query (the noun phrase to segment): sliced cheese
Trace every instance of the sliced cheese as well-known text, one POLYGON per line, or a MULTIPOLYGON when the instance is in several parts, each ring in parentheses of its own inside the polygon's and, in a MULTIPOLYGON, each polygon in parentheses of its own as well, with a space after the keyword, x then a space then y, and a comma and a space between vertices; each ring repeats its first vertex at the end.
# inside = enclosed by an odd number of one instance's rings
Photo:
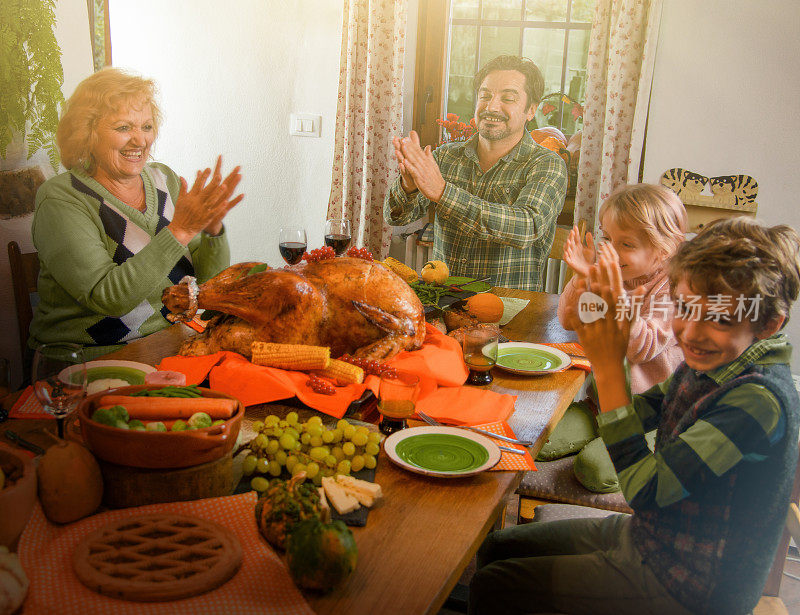
POLYGON ((330 523, 330 507, 327 500, 323 487, 318 487, 318 491, 320 498, 320 506, 322 513, 321 517, 324 523, 330 523))
POLYGON ((349 494, 331 477, 322 477, 322 485, 329 502, 336 510, 340 514, 346 514, 360 508, 359 502, 356 498, 349 494))
POLYGON ((366 481, 346 475, 337 475, 335 478, 338 484, 349 494, 356 498, 360 504, 370 508, 376 501, 382 497, 382 491, 379 484, 366 481))

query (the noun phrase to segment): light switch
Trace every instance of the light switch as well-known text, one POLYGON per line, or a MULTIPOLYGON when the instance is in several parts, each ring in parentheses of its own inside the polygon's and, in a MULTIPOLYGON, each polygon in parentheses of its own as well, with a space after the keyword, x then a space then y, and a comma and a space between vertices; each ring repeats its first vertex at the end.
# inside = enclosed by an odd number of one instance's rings
POLYGON ((308 114, 302 113, 290 114, 290 135, 296 136, 313 137, 321 137, 321 115, 308 114))

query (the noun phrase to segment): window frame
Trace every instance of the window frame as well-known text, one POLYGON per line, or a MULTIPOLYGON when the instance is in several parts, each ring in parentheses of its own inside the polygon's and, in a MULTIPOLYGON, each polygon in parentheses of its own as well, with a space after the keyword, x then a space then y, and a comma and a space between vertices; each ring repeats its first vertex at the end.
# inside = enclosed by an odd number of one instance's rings
MULTIPOLYGON (((437 146, 440 140, 440 128, 435 120, 445 116, 449 79, 450 50, 453 25, 476 26, 476 49, 474 73, 480 68, 481 27, 515 27, 520 29, 518 56, 522 54, 525 30, 531 28, 565 31, 560 86, 560 92, 565 93, 570 32, 574 30, 591 30, 591 22, 571 22, 573 0, 567 0, 567 11, 564 21, 525 20, 526 5, 536 0, 521 0, 519 20, 507 20, 472 18, 451 18, 451 0, 420 0, 417 39, 417 49, 413 116, 412 126, 420 135, 421 143, 437 146)), ((565 101, 559 100, 559 116, 563 122, 565 101)), ((481 16, 484 0, 478 0, 477 13, 481 16)))

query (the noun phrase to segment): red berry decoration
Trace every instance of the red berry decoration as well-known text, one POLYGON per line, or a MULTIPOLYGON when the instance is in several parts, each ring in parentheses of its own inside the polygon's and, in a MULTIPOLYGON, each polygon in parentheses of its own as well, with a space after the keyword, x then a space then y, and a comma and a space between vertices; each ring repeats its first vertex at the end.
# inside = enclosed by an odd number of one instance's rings
POLYGON ((331 383, 321 378, 314 374, 311 374, 307 383, 308 387, 318 394, 331 395, 335 394, 335 388, 331 383))
POLYGON ((350 247, 346 253, 347 256, 355 258, 360 258, 369 262, 373 262, 373 255, 366 248, 362 248, 350 247))
POLYGON ((340 360, 350 363, 359 367, 368 375, 387 376, 390 378, 397 378, 397 373, 396 369, 387 365, 383 362, 373 359, 368 359, 360 357, 354 357, 350 355, 342 355, 340 360))
POLYGON ((329 246, 320 248, 304 253, 302 259, 310 263, 335 258, 336 254, 333 248, 329 246))

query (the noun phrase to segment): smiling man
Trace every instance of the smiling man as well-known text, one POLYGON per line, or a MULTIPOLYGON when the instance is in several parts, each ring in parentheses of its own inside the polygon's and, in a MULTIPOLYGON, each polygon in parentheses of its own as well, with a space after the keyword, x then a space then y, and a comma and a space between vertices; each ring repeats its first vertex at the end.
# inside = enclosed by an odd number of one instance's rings
POLYGON ((568 180, 566 166, 558 155, 535 143, 526 129, 526 123, 534 117, 545 86, 540 71, 532 61, 514 56, 499 56, 485 65, 475 76, 476 104, 474 118, 478 133, 467 141, 444 144, 432 152, 430 146, 422 148, 414 130, 405 138, 394 138, 395 154, 400 167, 400 176, 387 194, 383 215, 390 225, 405 225, 425 215, 431 205, 435 211, 433 258, 447 263, 452 274, 479 278, 490 276, 495 285, 541 291, 544 266, 553 240, 557 216, 563 205, 568 180))

